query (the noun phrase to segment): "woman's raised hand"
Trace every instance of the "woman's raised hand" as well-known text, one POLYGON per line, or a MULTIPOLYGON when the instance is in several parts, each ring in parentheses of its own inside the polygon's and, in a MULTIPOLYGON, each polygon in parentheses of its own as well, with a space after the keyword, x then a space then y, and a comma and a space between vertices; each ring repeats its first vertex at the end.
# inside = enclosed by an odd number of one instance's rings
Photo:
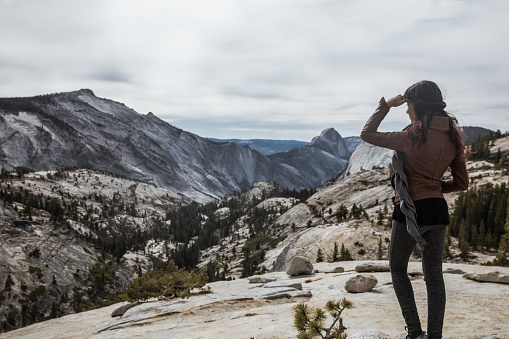
POLYGON ((389 108, 393 107, 397 107, 405 103, 405 100, 401 94, 398 95, 387 100, 387 104, 389 108))

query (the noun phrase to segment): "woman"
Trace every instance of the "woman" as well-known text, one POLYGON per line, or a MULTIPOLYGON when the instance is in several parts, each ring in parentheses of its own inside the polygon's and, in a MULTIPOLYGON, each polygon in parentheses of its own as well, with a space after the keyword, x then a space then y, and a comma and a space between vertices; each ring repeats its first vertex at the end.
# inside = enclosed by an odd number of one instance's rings
POLYGON ((442 331, 446 299, 442 268, 442 262, 446 228, 449 223, 448 209, 442 193, 464 190, 468 189, 468 177, 465 162, 465 149, 456 119, 443 110, 446 106, 439 88, 433 81, 421 81, 409 87, 403 95, 398 95, 386 101, 382 96, 378 107, 366 123, 361 134, 363 140, 374 145, 397 151, 393 159, 393 165, 397 171, 393 183, 395 189, 393 221, 390 250, 390 266, 394 289, 406 323, 408 333, 407 338, 427 338, 422 330, 411 284, 407 274, 408 260, 417 242, 421 247, 422 262, 427 291, 428 309, 428 339, 442 338, 442 331), (412 123, 402 132, 378 132, 378 127, 391 108, 400 106, 406 102, 408 106, 407 112, 412 123), (449 167, 451 169, 452 179, 442 181, 442 176, 449 167))

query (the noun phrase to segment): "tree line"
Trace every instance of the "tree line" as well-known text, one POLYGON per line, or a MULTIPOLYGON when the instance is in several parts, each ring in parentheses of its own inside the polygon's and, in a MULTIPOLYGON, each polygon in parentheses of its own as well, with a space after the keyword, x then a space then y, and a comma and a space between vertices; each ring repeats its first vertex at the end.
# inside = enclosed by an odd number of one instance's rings
POLYGON ((458 197, 455 204, 455 209, 452 215, 449 230, 450 235, 458 238, 462 258, 468 259, 470 248, 477 250, 484 250, 488 251, 497 249, 501 246, 503 238, 507 235, 507 231, 509 202, 509 189, 505 183, 496 184, 489 183, 479 187, 475 185, 465 192, 461 192, 458 197))

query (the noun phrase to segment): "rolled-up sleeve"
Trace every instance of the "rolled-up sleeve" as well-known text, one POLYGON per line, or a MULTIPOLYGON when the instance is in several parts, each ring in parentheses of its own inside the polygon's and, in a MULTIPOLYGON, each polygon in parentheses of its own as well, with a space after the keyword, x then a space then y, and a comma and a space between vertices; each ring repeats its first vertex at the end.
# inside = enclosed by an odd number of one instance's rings
POLYGON ((367 121, 360 135, 362 140, 373 145, 399 151, 403 151, 405 144, 406 136, 406 132, 379 132, 378 130, 379 126, 389 111, 389 107, 383 97, 380 101, 379 105, 375 111, 367 121))

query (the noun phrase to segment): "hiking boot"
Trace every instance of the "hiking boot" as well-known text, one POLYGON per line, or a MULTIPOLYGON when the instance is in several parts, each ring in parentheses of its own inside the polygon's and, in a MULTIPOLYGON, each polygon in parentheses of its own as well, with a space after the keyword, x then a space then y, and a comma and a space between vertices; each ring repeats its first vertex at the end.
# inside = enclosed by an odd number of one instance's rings
POLYGON ((427 334, 426 336, 426 332, 422 331, 422 333, 414 337, 410 336, 410 335, 408 331, 408 329, 405 325, 405 330, 406 330, 408 334, 407 335, 405 339, 428 339, 427 334))
POLYGON ((419 335, 416 337, 412 337, 408 334, 405 339, 426 339, 428 338, 426 334, 425 333, 424 331, 423 333, 419 335))

